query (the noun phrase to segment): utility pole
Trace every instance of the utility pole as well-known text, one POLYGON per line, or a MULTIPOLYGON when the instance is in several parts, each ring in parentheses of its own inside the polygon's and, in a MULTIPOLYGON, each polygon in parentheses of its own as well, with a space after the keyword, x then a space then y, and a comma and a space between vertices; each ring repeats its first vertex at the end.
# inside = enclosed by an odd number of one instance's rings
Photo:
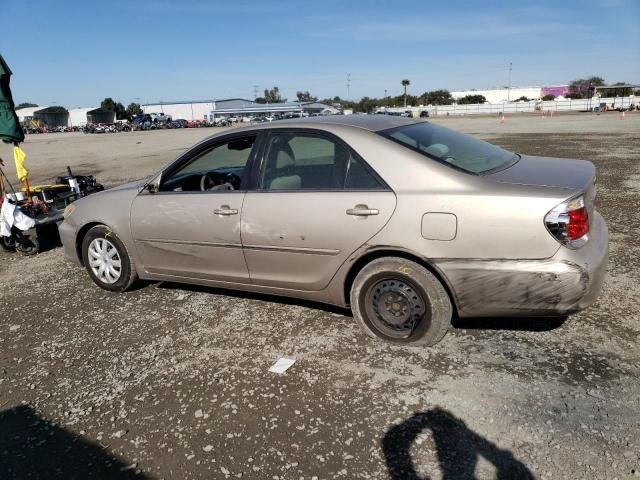
POLYGON ((258 91, 258 85, 253 85, 254 95, 254 101, 257 97, 258 91))
POLYGON ((509 62, 509 66, 508 85, 508 95, 507 102, 511 101, 510 100, 510 94, 511 80, 512 66, 512 62, 509 62))
POLYGON ((351 81, 350 79, 351 75, 349 72, 347 75, 347 92, 348 90, 347 96, 347 100, 350 100, 350 85, 351 81))

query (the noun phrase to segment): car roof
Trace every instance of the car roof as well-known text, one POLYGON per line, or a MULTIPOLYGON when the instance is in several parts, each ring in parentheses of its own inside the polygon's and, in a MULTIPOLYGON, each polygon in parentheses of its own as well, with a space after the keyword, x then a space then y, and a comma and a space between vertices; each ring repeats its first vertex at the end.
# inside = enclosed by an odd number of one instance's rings
POLYGON ((393 116, 382 114, 376 114, 372 115, 332 115, 293 119, 279 120, 271 125, 274 127, 286 124, 301 127, 307 126, 316 128, 318 124, 339 125, 362 128, 374 132, 376 132, 392 128, 424 122, 424 120, 419 120, 406 117, 393 116))

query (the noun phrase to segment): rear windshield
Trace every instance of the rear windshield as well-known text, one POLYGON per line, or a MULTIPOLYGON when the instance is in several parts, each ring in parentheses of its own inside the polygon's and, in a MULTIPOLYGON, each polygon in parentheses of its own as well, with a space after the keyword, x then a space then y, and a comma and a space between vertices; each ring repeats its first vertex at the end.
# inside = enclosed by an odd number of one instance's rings
POLYGON ((519 159, 518 155, 491 144, 453 130, 430 123, 424 122, 391 129, 379 132, 380 134, 429 157, 441 162, 471 173, 478 174, 505 168, 519 159))

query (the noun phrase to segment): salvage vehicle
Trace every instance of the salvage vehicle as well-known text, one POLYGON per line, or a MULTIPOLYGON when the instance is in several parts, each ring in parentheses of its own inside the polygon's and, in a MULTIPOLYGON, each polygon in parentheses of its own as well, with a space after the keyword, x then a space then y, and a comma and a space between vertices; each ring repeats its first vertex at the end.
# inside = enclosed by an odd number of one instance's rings
POLYGON ((68 175, 58 176, 53 184, 45 185, 30 185, 28 193, 25 187, 17 191, 13 189, 8 179, 4 176, 4 172, 0 168, 0 217, 4 202, 9 202, 25 215, 33 220, 34 227, 23 232, 13 225, 10 231, 11 235, 7 236, 0 235, 0 246, 3 250, 11 252, 15 251, 24 256, 30 256, 39 252, 43 243, 55 243, 58 236, 57 224, 63 220, 63 212, 66 206, 80 198, 104 190, 104 186, 96 181, 94 175, 74 175, 69 167, 67 168, 68 175))
POLYGON ((153 177, 81 199, 67 207, 60 230, 66 256, 85 268, 93 281, 105 290, 124 292, 140 279, 190 283, 293 297, 348 307, 367 334, 393 343, 431 346, 444 338, 453 317, 501 316, 518 317, 568 315, 592 304, 601 290, 608 258, 608 230, 603 218, 594 208, 596 185, 595 167, 591 162, 520 155, 423 120, 384 115, 354 116, 318 117, 253 125, 217 134, 194 146, 153 177))

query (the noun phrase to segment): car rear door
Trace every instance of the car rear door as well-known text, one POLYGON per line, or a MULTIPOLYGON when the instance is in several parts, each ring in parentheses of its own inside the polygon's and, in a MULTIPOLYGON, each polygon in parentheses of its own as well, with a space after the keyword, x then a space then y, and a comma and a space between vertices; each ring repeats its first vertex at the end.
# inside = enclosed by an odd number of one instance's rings
POLYGON ((392 215, 396 204, 395 195, 378 175, 340 139, 323 131, 274 129, 265 138, 262 158, 256 173, 256 189, 248 192, 244 201, 241 228, 244 252, 252 283, 260 285, 311 291, 321 290, 327 285, 340 266, 351 254, 383 228, 392 215))

